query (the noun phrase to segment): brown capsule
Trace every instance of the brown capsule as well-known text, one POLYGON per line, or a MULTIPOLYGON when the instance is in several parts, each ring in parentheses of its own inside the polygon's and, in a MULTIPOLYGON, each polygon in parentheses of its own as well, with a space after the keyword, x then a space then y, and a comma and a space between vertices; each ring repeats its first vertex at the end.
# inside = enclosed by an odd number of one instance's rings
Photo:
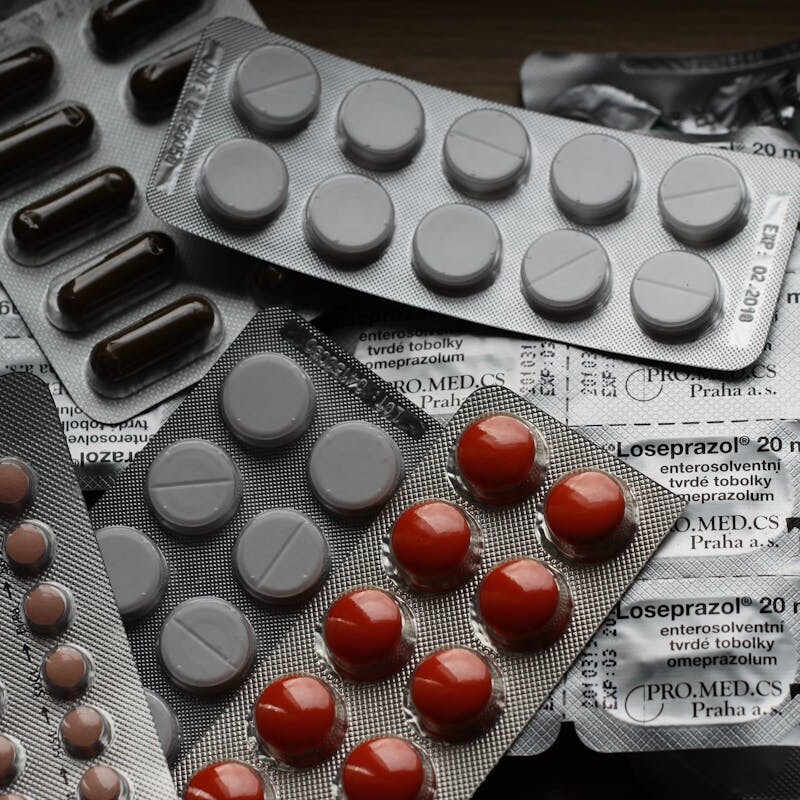
POLYGON ((109 743, 111 731, 109 722, 101 712, 89 706, 84 705, 75 707, 65 714, 61 721, 59 729, 62 742, 67 753, 75 758, 84 759, 90 759, 102 753, 109 743))
POLYGON ((130 174, 122 168, 112 167, 97 171, 70 184, 18 211, 12 218, 11 232, 18 247, 27 251, 40 251, 84 229, 123 216, 127 211, 136 193, 136 185, 130 174))
POLYGON ((204 296, 185 296, 101 341, 92 349, 89 361, 92 372, 98 381, 105 384, 118 384, 126 382, 151 369, 168 361, 207 339, 215 323, 216 315, 214 307, 204 296))
POLYGON ((84 693, 88 687, 92 676, 92 667, 88 656, 78 648, 68 645, 61 645, 53 648, 45 654, 41 669, 43 681, 50 694, 59 698, 68 699, 76 697, 84 693))
POLYGON ((175 246, 173 241, 168 235, 158 232, 147 232, 134 237, 103 256, 86 270, 63 284, 57 292, 56 303, 58 310, 73 327, 81 328, 111 310, 122 307, 167 285, 174 280, 175 246))
POLYGON ((133 70, 129 80, 129 90, 137 113, 142 116, 149 117, 167 114, 173 110, 189 72, 199 39, 193 40, 190 45, 157 58, 133 70))
POLYGON ((51 82, 55 69, 55 63, 52 53, 42 46, 28 46, 0 59, 0 108, 4 111, 11 105, 30 98, 46 89, 51 82))
MULTIPOLYGON (((0 788, 7 786, 17 778, 20 772, 22 764, 22 756, 18 743, 10 737, 0 733, 0 788)), ((3 795, 3 800, 7 800, 8 795, 3 795)))
POLYGON ((28 627, 33 633, 43 636, 55 637, 64 632, 70 624, 73 609, 71 597, 62 587, 52 583, 39 583, 27 592, 23 600, 23 614, 28 627))
POLYGON ((68 159, 88 148, 95 126, 94 117, 84 105, 71 104, 46 113, 1 134, 0 143, 0 186, 5 187, 21 177, 25 177, 39 168, 46 168, 57 162, 68 159))
POLYGON ((202 0, 133 0, 110 0, 96 10, 91 16, 90 25, 98 51, 113 58, 139 41, 153 37, 201 7, 202 0))
POLYGON ((98 765, 87 770, 81 778, 78 788, 78 796, 80 800, 121 800, 128 796, 128 788, 126 779, 114 768, 102 765, 98 765))
POLYGON ((28 577, 38 575, 45 571, 52 561, 55 548, 55 539, 49 528, 43 524, 31 521, 21 523, 7 534, 4 544, 5 556, 12 570, 17 574, 28 577))
POLYGON ((0 513, 7 514, 19 514, 32 503, 37 483, 35 474, 29 466, 20 460, 12 457, 0 459, 0 513))

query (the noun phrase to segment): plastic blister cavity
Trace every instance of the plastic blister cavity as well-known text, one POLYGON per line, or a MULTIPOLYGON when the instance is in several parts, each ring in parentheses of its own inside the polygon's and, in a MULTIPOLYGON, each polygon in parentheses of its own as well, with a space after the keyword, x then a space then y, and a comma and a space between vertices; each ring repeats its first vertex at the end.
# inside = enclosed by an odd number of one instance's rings
POLYGON ((538 709, 669 530, 683 505, 681 500, 507 390, 495 386, 474 392, 466 401, 420 464, 390 500, 346 563, 338 568, 302 613, 296 626, 260 663, 219 718, 176 767, 178 786, 191 786, 192 777, 224 756, 258 768, 283 799, 325 796, 332 784, 342 798, 351 755, 366 741, 387 737, 406 741, 431 768, 412 767, 407 796, 414 799, 430 796, 430 776, 435 776, 436 796, 448 800, 469 796, 538 709), (638 510, 635 535, 600 560, 579 563, 548 545, 540 522, 549 492, 577 469, 592 470, 628 487, 638 510), (317 728, 306 715, 297 727, 270 725, 269 736, 255 732, 261 711, 273 709, 272 687, 300 679, 328 698, 317 728), (492 462, 509 446, 511 469, 493 486, 477 471, 478 455, 460 459, 473 489, 454 485, 450 469, 466 430, 480 422, 501 418, 498 428, 479 429, 475 447, 493 451, 492 462), (303 740, 299 761, 286 761, 287 743, 303 740), (533 430, 548 458, 535 470, 533 430), (482 548, 475 547, 475 530, 479 531, 482 548), (487 504, 486 490, 499 490, 487 504), (347 720, 344 732, 334 722, 347 720))
POLYGON ((111 774, 119 776, 120 787, 136 788, 136 797, 146 800, 174 797, 172 780, 156 736, 103 563, 77 482, 56 409, 47 385, 29 375, 13 374, 0 377, 0 414, 4 421, 0 435, 0 500, 13 502, 0 505, 1 569, 9 612, 0 625, 0 647, 4 655, 0 675, 0 792, 9 797, 58 797, 66 792, 82 800, 127 796, 98 794, 99 787, 109 784, 111 774), (102 755, 103 765, 91 761, 102 755))
POLYGON ((64 103, 39 113, 21 123, 0 131, 0 167, 4 173, 0 186, 0 197, 7 197, 15 191, 33 184, 43 177, 51 175, 87 156, 96 148, 99 135, 93 115, 85 105, 77 103, 64 103))
MULTIPOLYGON (((751 365, 763 351, 800 212, 798 169, 737 152, 711 155, 680 142, 649 139, 516 109, 484 106, 477 100, 376 71, 236 21, 218 21, 207 29, 185 91, 187 101, 202 93, 190 139, 184 147, 182 118, 174 119, 148 186, 149 203, 161 218, 181 229, 268 261, 375 295, 472 322, 629 356, 730 372, 751 365), (257 228, 239 232, 211 213, 202 190, 205 162, 218 148, 240 143, 245 136, 255 149, 270 148, 285 164, 292 189, 281 211, 257 228), (664 254, 689 255, 698 245, 719 285, 707 308, 677 322, 678 333, 631 307, 631 296, 643 288, 639 268, 664 254), (284 50, 298 66, 296 82, 282 76, 275 90, 282 102, 305 107, 318 74, 321 85, 318 108, 289 135, 268 132, 236 103, 236 75, 249 62, 284 50), (207 62, 215 64, 214 76, 205 74, 207 62)), ((688 297, 694 304, 700 294, 689 280, 688 297)), ((250 191, 238 193, 246 204, 250 191)))
POLYGON ((342 563, 409 470, 413 469, 439 432, 437 425, 324 336, 291 312, 276 309, 260 314, 169 419, 92 511, 102 549, 109 554, 109 573, 124 614, 130 639, 145 686, 158 694, 177 715, 184 749, 192 746, 229 702, 230 695, 297 620, 300 611, 316 596, 329 573, 342 563))

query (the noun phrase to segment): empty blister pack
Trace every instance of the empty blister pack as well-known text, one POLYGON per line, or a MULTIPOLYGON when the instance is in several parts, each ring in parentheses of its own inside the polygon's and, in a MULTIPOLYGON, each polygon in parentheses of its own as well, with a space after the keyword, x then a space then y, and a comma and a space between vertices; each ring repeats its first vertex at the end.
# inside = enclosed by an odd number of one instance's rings
POLYGON ((66 797, 78 800, 166 800, 174 795, 170 773, 163 757, 105 569, 76 479, 53 401, 46 385, 30 375, 0 376, 0 530, 3 536, 0 557, 0 649, 4 655, 0 669, 0 794, 8 800, 66 797))
POLYGON ((219 20, 207 29, 149 184, 147 198, 156 215, 179 228, 246 253, 373 294, 475 322, 644 358, 732 371, 755 361, 763 348, 798 219, 800 174, 795 166, 778 165, 739 154, 711 153, 679 143, 652 140, 483 102, 364 67, 234 20, 219 20))
POLYGON ((250 282, 266 281, 255 261, 167 229, 149 211, 141 197, 169 115, 189 67, 200 30, 214 16, 223 13, 258 21, 246 0, 179 0, 166 6, 156 0, 97 2, 93 0, 47 0, 0 24, 0 217, 6 254, 0 280, 74 401, 91 417, 107 423, 120 422, 197 381, 258 309, 250 282))
POLYGON ((185 746, 193 745, 227 704, 231 693, 293 624, 298 612, 357 542, 406 474, 422 459, 441 429, 438 424, 298 316, 286 310, 276 309, 259 313, 92 510, 93 520, 144 685, 164 697, 178 714, 185 746))
POLYGON ((187 800, 196 800, 214 789, 222 796, 239 780, 250 789, 246 797, 294 799, 335 795, 350 800, 386 796, 387 787, 398 787, 393 796, 404 800, 469 798, 552 690, 666 534, 684 502, 509 391, 495 387, 476 391, 463 405, 417 469, 400 488, 351 555, 304 610, 295 628, 263 661, 219 719, 176 768, 177 782, 187 800))
POLYGON ((789 744, 788 736, 800 723, 800 704, 796 700, 800 630, 800 596, 794 583, 780 575, 731 579, 716 578, 640 581, 635 584, 570 671, 567 680, 568 711, 582 740, 592 749, 605 752, 789 744))

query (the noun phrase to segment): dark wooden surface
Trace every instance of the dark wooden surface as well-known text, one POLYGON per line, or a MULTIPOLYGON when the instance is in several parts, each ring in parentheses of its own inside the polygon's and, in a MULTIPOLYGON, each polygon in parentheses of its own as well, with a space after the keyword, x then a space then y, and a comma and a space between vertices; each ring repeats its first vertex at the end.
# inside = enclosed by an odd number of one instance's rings
POLYGON ((454 2, 431 0, 397 0, 393 2, 352 0, 251 0, 267 26, 282 34, 333 53, 418 80, 510 104, 519 104, 519 69, 524 57, 534 50, 561 50, 667 52, 753 48, 800 37, 800 0, 565 0, 495 0, 454 2))

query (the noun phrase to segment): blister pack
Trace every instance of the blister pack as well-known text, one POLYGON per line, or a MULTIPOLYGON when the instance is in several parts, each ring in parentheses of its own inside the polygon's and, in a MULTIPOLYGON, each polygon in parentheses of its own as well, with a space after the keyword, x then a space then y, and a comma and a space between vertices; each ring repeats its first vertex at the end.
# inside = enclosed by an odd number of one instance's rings
POLYGON ((700 424, 747 423, 800 416, 800 354, 794 344, 800 306, 800 274, 793 272, 786 275, 767 344, 758 362, 734 374, 693 370, 642 363, 552 341, 502 335, 488 329, 461 325, 445 318, 417 316, 405 309, 385 309, 379 321, 358 314, 334 312, 320 323, 338 341, 427 412, 441 419, 448 419, 473 389, 486 385, 502 385, 532 398, 544 409, 569 425, 623 428, 636 425, 639 436, 649 427, 655 434, 678 435, 678 431, 691 431, 700 424))
POLYGON ((180 720, 185 748, 193 744, 227 705, 232 692, 291 627, 306 602, 361 538, 380 508, 429 449, 441 430, 438 424, 296 314, 278 308, 259 313, 91 511, 143 683, 166 699, 180 720))
POLYGON ((795 699, 800 641, 800 595, 795 584, 779 576, 746 577, 736 580, 712 578, 636 582, 567 675, 568 711, 583 742, 593 749, 605 752, 791 744, 791 732, 800 725, 800 703, 795 699))
POLYGON ((442 800, 469 797, 540 706, 670 528, 683 505, 681 500, 506 389, 492 387, 476 391, 463 405, 420 465, 385 507, 351 555, 304 610, 295 628, 259 665, 228 708, 176 768, 177 783, 189 799, 201 798, 210 787, 228 787, 240 779, 259 800, 334 796, 356 800, 381 796, 402 781, 394 796, 416 800, 434 795, 442 800))
POLYGON ((203 25, 222 13, 258 22, 246 0, 180 0, 169 4, 169 11, 157 0, 120 3, 91 0, 47 0, 0 24, 0 223, 3 229, 5 257, 0 280, 74 401, 92 418, 107 423, 120 422, 189 386, 208 368, 258 309, 250 283, 263 281, 264 264, 164 228, 142 201, 146 181, 203 25))
POLYGON ((219 20, 207 29, 149 184, 147 198, 156 215, 176 227, 243 252, 359 290, 470 321, 649 359, 733 371, 754 362, 762 351, 800 211, 798 169, 733 154, 712 154, 679 143, 659 142, 484 102, 367 68, 233 20, 219 20))
POLYGON ((175 796, 170 773, 162 753, 88 515, 78 487, 52 398, 45 383, 25 374, 0 376, 0 527, 2 531, 0 625, 0 792, 5 799, 70 798, 77 800, 165 800, 175 796))

